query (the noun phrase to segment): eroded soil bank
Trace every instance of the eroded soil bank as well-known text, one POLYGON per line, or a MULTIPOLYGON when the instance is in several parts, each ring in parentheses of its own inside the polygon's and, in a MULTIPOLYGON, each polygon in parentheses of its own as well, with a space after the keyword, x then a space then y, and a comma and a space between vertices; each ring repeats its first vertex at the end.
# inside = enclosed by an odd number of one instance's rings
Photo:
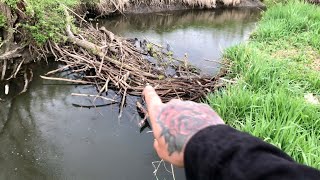
MULTIPOLYGON (((178 4, 174 4, 166 5, 168 4, 156 5, 151 5, 141 4, 138 6, 134 5, 127 7, 124 11, 124 13, 129 14, 136 14, 151 13, 156 12, 175 11, 179 10, 196 9, 203 9, 203 7, 193 6, 195 7, 178 4)), ((215 9, 232 8, 252 8, 263 9, 267 7, 260 1, 258 0, 241 0, 238 2, 234 2, 234 4, 225 4, 222 2, 217 2, 215 9)), ((205 7, 205 9, 213 9, 210 7, 205 7)))

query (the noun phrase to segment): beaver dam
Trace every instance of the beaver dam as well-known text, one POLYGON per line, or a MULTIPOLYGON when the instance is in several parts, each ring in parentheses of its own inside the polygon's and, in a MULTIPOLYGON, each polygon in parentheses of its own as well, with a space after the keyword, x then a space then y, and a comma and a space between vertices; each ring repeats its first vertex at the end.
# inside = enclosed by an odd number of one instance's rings
MULTIPOLYGON (((172 52, 167 48, 144 39, 139 48, 135 45, 137 39, 121 38, 105 28, 89 22, 90 17, 105 16, 109 14, 122 13, 129 11, 134 11, 140 7, 178 7, 183 5, 187 7, 208 8, 219 6, 234 6, 244 3, 238 1, 181 1, 169 1, 164 4, 145 1, 136 2, 122 1, 102 1, 98 4, 81 2, 76 3, 67 1, 63 3, 53 2, 40 4, 32 1, 28 2, 20 1, 13 5, 11 1, 5 1, 0 3, 2 21, 1 56, 1 81, 9 82, 13 79, 19 77, 23 80, 24 85, 21 93, 26 92, 29 84, 33 77, 33 71, 25 65, 37 59, 42 60, 54 59, 66 65, 56 70, 49 72, 41 78, 84 84, 91 84, 97 87, 97 97, 110 88, 122 94, 121 107, 125 102, 127 94, 140 96, 145 85, 150 84, 154 86, 159 94, 165 102, 173 98, 179 98, 187 100, 197 100, 221 86, 220 77, 224 75, 224 71, 214 76, 206 76, 201 73, 189 63, 187 55, 179 59, 172 57, 172 52), (70 78, 66 79, 55 77, 55 72, 70 71, 76 74, 78 78, 70 78), (52 9, 52 11, 45 11, 45 9, 52 9)), ((6 94, 10 91, 10 83, 4 83, 6 94)))
MULTIPOLYGON (((116 65, 106 59, 101 63, 99 51, 91 52, 70 42, 62 45, 54 41, 47 44, 40 52, 55 52, 48 59, 48 64, 43 60, 38 63, 20 66, 20 70, 13 81, 2 81, 1 86, 10 85, 9 95, 5 95, 3 90, 0 91, 1 104, 0 113, 0 140, 1 144, 0 153, 0 179, 106 179, 138 179, 145 180, 156 179, 152 162, 159 160, 152 147, 153 138, 146 128, 141 134, 137 124, 141 120, 134 103, 139 100, 138 96, 127 96, 120 122, 118 117, 124 91, 119 92, 120 88, 127 89, 127 94, 133 94, 141 90, 127 88, 127 84, 133 87, 143 87, 145 82, 157 83, 165 78, 180 78, 184 76, 191 76, 215 77, 220 71, 222 50, 233 45, 245 41, 253 30, 260 16, 259 11, 247 9, 230 9, 228 10, 192 10, 162 13, 143 14, 109 17, 92 21, 93 26, 87 26, 93 30, 73 29, 71 37, 81 40, 86 39, 94 41, 99 40, 100 48, 111 43, 112 34, 108 32, 114 32, 114 38, 110 47, 102 49, 103 53, 108 53, 108 58, 116 59, 119 55, 113 51, 123 54, 125 58, 116 65), (24 75, 26 71, 28 80, 33 73, 33 79, 29 84, 26 92, 17 96, 25 87, 24 75), (118 89, 110 77, 108 86, 104 86, 108 80, 107 73, 121 82, 118 89), (122 62, 127 62, 134 57, 135 65, 120 69, 122 62), (63 79, 67 81, 54 81, 40 78, 40 76, 63 79), (102 91, 99 96, 115 100, 116 104, 102 98, 94 98, 102 91), (95 97, 69 96, 73 93, 77 95, 84 94, 96 96, 95 97), (142 81, 130 80, 134 77, 142 81), (58 61, 52 61, 56 55, 58 61), (185 64, 185 53, 188 60, 185 64), (91 53, 99 54, 92 57, 91 53), (145 73, 142 77, 138 72, 145 73), (69 69, 68 65, 76 68, 69 69), (105 33, 103 27, 109 31, 105 33)), ((159 179, 173 179, 171 175, 161 163, 156 174, 159 179)), ((180 180, 184 179, 183 169, 175 169, 175 178, 180 180)), ((12 67, 6 73, 6 79, 11 76, 12 67)), ((78 24, 87 25, 84 21, 77 20, 78 24)), ((73 16, 73 12, 68 11, 69 16, 73 16)), ((167 169, 171 171, 170 165, 166 165, 167 169)), ((179 86, 185 86, 183 80, 179 86)), ((172 96, 176 96, 174 92, 169 92, 172 96)))

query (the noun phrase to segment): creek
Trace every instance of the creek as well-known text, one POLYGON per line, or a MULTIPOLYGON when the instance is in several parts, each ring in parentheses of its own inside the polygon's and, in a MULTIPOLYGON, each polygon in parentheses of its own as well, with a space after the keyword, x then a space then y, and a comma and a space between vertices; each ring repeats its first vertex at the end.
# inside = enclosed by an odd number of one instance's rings
MULTIPOLYGON (((34 78, 27 92, 21 95, 16 95, 22 87, 14 83, 10 84, 10 92, 8 96, 4 96, 4 90, 0 90, 0 98, 6 101, 0 101, 0 179, 112 179, 116 180, 125 179, 137 179, 141 180, 160 179, 173 179, 171 174, 166 170, 171 170, 170 165, 159 165, 156 178, 153 173, 155 169, 152 162, 160 161, 153 149, 153 138, 148 128, 141 132, 137 124, 141 118, 138 114, 134 105, 139 97, 130 97, 123 112, 122 118, 118 120, 119 104, 106 106, 104 101, 98 98, 94 103, 92 98, 71 96, 70 93, 78 93, 97 94, 96 88, 89 86, 70 85, 63 82, 54 82, 42 79, 38 77, 59 66, 56 62, 48 64, 37 64, 34 73, 34 78)), ((187 56, 191 64, 199 68, 203 74, 213 75, 219 71, 222 52, 225 48, 247 40, 260 16, 260 11, 251 9, 226 9, 222 10, 193 10, 162 13, 128 15, 111 17, 97 22, 116 34, 124 37, 144 39, 154 42, 167 48, 174 53, 175 57, 180 58, 187 56)), ((176 180, 184 180, 184 169, 174 168, 176 180)), ((120 101, 121 97, 114 92, 110 91, 107 96, 120 101)), ((66 71, 60 76, 68 76, 66 71)))

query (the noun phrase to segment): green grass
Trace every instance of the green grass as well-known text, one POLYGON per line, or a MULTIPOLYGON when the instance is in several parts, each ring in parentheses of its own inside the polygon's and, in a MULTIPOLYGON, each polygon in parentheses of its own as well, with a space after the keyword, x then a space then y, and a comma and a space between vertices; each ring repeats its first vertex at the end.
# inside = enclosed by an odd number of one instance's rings
POLYGON ((224 119, 228 124, 238 129, 252 134, 282 149, 299 162, 320 169, 320 105, 310 103, 303 97, 307 93, 313 93, 313 95, 319 97, 320 93, 320 73, 314 66, 315 61, 320 61, 320 7, 296 1, 293 1, 286 4, 278 4, 273 6, 265 12, 262 19, 255 32, 253 33, 249 42, 228 49, 225 53, 225 57, 231 64, 229 77, 237 79, 237 84, 230 85, 217 93, 209 95, 207 101, 224 119))

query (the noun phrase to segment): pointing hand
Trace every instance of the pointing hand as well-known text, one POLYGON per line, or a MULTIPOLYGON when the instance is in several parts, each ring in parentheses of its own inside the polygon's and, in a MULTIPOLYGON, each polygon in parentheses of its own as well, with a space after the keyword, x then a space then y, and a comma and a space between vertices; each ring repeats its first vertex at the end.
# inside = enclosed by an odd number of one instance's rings
POLYGON ((209 126, 221 124, 224 124, 223 120, 219 116, 219 115, 206 104, 201 104, 189 101, 183 101, 175 99, 165 104, 161 100, 155 91, 153 87, 148 86, 144 89, 143 94, 146 102, 152 128, 153 132, 155 138, 154 147, 159 157, 177 166, 182 167, 184 166, 184 153, 185 147, 188 142, 192 136, 201 130, 209 126))

